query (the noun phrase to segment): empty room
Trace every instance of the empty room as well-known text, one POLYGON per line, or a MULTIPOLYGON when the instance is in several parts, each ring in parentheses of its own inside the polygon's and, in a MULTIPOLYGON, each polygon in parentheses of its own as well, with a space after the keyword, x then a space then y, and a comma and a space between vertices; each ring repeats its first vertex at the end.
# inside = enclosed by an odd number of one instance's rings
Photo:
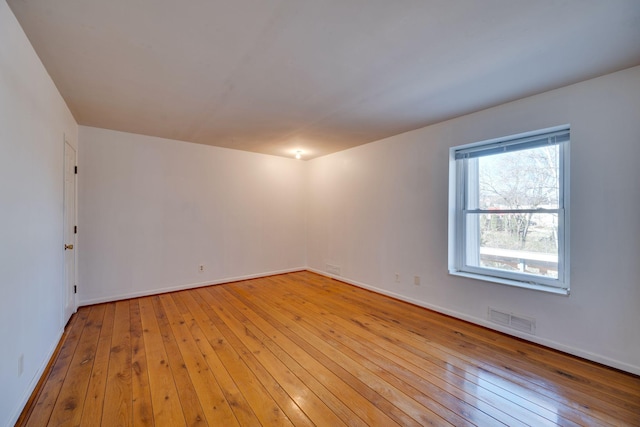
POLYGON ((0 426, 448 426, 640 426, 640 2, 636 0, 397 0, 195 0, 191 1, 1 0, 0 5, 0 261, 0 426))

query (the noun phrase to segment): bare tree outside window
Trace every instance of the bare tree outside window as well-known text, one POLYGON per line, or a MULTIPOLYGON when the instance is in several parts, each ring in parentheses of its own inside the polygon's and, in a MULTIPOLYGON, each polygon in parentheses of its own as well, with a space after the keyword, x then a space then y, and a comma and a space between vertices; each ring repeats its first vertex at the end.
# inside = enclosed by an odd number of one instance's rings
POLYGON ((554 213, 535 212, 541 209, 557 209, 559 205, 559 145, 551 145, 477 158, 478 181, 479 185, 477 202, 479 209, 499 212, 478 214, 476 218, 480 235, 480 265, 484 267, 504 269, 557 277, 558 231, 558 215, 554 213))

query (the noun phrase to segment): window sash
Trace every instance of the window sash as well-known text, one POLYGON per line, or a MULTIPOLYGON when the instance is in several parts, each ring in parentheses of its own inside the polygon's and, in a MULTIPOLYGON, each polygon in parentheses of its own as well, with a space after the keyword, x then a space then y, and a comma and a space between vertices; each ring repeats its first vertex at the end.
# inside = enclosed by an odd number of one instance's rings
POLYGON ((455 271, 494 278, 499 282, 506 280, 521 283, 524 287, 541 285, 552 288, 562 289, 568 292, 569 284, 567 275, 568 269, 567 249, 565 239, 569 236, 565 225, 568 213, 565 208, 566 174, 568 170, 568 143, 570 139, 570 131, 568 127, 521 138, 505 138, 489 144, 478 143, 452 150, 455 168, 455 206, 454 219, 455 223, 453 260, 455 271), (560 145, 559 154, 559 189, 558 209, 505 209, 499 210, 467 209, 469 193, 468 185, 478 185, 477 180, 470 182, 467 177, 475 166, 474 158, 540 147, 549 144, 560 145), (558 279, 535 274, 515 272, 478 266, 480 247, 476 236, 470 236, 467 229, 467 216, 471 214, 485 214, 533 213, 556 213, 558 217, 558 249, 557 253, 558 265, 558 279), (475 258, 469 259, 468 249, 472 246, 477 248, 475 258))
MULTIPOLYGON (((563 237, 564 209, 553 209, 543 213, 557 213, 558 217, 558 240, 557 263, 557 278, 550 277, 529 273, 512 271, 495 268, 480 266, 481 247, 478 240, 479 233, 469 231, 467 227, 467 216, 477 214, 474 212, 463 212, 462 216, 462 240, 464 245, 458 250, 460 257, 459 271, 506 279, 532 284, 539 284, 553 287, 564 288, 564 239, 563 237)), ((508 213, 517 213, 520 211, 515 210, 508 213)), ((495 211, 489 211, 489 213, 498 213, 495 211)))
POLYGON ((465 214, 498 214, 521 213, 559 213, 561 210, 561 208, 555 208, 551 209, 543 208, 539 208, 535 209, 464 209, 463 212, 465 214))

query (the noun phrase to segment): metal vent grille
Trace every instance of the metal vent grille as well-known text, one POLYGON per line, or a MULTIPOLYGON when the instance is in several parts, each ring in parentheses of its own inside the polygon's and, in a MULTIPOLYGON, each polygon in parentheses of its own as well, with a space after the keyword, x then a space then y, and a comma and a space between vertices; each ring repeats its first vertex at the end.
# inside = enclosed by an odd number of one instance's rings
POLYGON ((531 334, 535 334, 535 319, 500 311, 489 307, 488 314, 488 319, 492 322, 509 327, 516 330, 531 334))
POLYGON ((509 326, 510 322, 510 318, 511 316, 507 313, 501 312, 494 309, 489 308, 489 320, 495 323, 501 324, 504 325, 509 326))

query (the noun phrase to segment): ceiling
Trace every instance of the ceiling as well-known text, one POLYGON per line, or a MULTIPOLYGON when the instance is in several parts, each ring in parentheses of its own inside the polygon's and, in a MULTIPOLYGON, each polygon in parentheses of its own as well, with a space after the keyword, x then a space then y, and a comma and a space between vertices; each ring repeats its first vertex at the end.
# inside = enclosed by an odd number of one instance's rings
POLYGON ((187 0, 7 0, 9 4, 79 124, 288 157, 296 150, 303 150, 305 160, 414 129, 499 104, 640 64, 640 0, 187 0))

